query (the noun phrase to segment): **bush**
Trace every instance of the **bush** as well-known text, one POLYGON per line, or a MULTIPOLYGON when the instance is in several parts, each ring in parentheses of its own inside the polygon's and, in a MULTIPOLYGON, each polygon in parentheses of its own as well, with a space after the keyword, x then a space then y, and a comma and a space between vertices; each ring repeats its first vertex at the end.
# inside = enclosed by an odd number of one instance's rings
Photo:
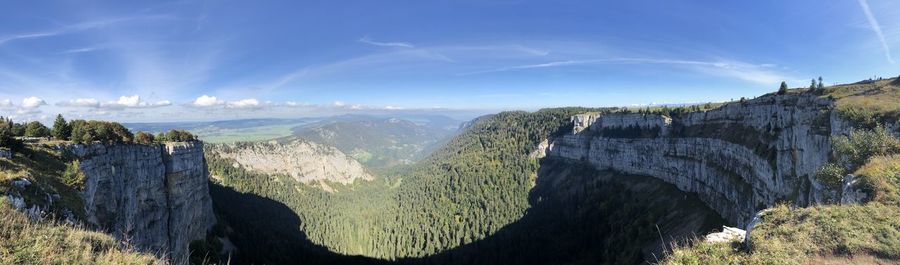
POLYGON ((145 144, 150 144, 154 142, 155 141, 155 137, 151 134, 143 132, 138 132, 135 136, 135 141, 136 143, 145 144))
POLYGON ((14 138, 13 126, 14 124, 11 120, 3 119, 3 117, 0 117, 0 147, 8 148, 14 151, 21 151, 23 147, 22 143, 14 138))
POLYGON ((158 141, 184 142, 197 141, 197 137, 191 133, 185 130, 172 129, 165 134, 161 134, 157 137, 158 141))
POLYGON ((840 162, 848 169, 855 169, 865 164, 870 157, 889 154, 900 153, 900 140, 894 137, 882 126, 877 126, 871 130, 864 129, 852 131, 849 136, 834 137, 832 144, 832 148, 840 162))
POLYGON ((838 188, 842 186, 843 177, 846 173, 846 170, 842 167, 836 164, 828 163, 820 168, 816 173, 816 177, 818 181, 829 186, 833 188, 838 188))
POLYGON ((132 142, 134 137, 130 131, 122 125, 116 122, 96 121, 73 120, 70 124, 72 132, 71 135, 71 140, 77 143, 91 143, 95 141, 99 141, 105 143, 132 142))
POLYGON ((50 136, 50 132, 49 128, 48 128, 41 123, 37 121, 32 121, 27 124, 25 130, 25 136, 28 137, 46 137, 50 136))
POLYGON ((900 206, 900 154, 894 154, 889 156, 877 156, 870 158, 868 163, 859 168, 854 174, 860 176, 867 187, 871 188, 874 192, 872 200, 887 204, 892 204, 900 206))
POLYGON ((86 177, 80 169, 80 164, 78 160, 76 160, 66 165, 66 168, 62 176, 62 182, 67 185, 75 188, 80 190, 85 186, 86 177))

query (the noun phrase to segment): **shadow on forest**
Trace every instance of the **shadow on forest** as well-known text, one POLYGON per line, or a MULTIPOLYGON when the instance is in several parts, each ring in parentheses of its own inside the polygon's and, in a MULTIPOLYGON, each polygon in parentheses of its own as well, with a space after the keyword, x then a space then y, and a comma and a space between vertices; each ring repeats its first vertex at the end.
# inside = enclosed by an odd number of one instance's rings
POLYGON ((405 258, 393 261, 337 254, 311 242, 300 229, 301 219, 289 208, 280 202, 250 194, 239 193, 230 188, 210 184, 211 193, 217 210, 234 230, 230 236, 238 248, 246 251, 234 257, 232 264, 294 264, 298 263, 321 264, 596 264, 636 264, 654 260, 667 242, 683 240, 721 226, 725 222, 694 195, 679 191, 674 186, 653 178, 596 171, 586 166, 542 158, 537 184, 528 195, 531 207, 521 219, 509 224, 483 239, 422 258, 405 258))
POLYGON ((231 264, 295 264, 299 263, 320 264, 377 264, 386 262, 375 259, 364 257, 343 255, 331 252, 324 247, 312 243, 300 228, 302 222, 293 210, 280 202, 253 194, 238 192, 231 188, 210 183, 209 187, 216 213, 228 224, 231 229, 228 234, 229 238, 235 245, 239 251, 231 257, 231 264))

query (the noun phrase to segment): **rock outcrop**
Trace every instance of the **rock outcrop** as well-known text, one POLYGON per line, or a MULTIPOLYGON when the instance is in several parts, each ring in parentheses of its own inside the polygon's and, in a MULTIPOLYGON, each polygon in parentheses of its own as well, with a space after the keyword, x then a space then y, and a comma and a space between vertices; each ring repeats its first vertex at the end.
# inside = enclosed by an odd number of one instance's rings
POLYGON ((175 263, 184 263, 189 254, 188 247, 191 241, 204 239, 207 232, 216 222, 208 189, 208 171, 201 142, 145 145, 127 144, 105 145, 101 144, 69 146, 69 150, 80 159, 80 168, 86 178, 82 195, 84 202, 86 220, 140 250, 167 257, 175 263))
POLYGON ((697 193, 701 199, 733 224, 742 227, 750 221, 756 212, 783 200, 802 205, 837 202, 839 194, 829 190, 815 180, 815 171, 829 160, 831 135, 845 134, 847 129, 833 111, 834 101, 812 94, 769 95, 748 101, 730 103, 713 110, 687 113, 674 117, 651 114, 631 113, 589 114, 572 117, 573 132, 549 140, 543 151, 547 156, 582 161, 600 169, 655 177, 676 185, 680 190, 697 193))
POLYGON ((344 184, 349 184, 358 179, 365 180, 373 180, 374 178, 359 162, 343 153, 335 147, 324 145, 301 139, 297 139, 286 143, 280 143, 276 141, 249 143, 239 143, 232 145, 222 145, 210 146, 208 149, 210 153, 223 158, 233 159, 238 165, 255 171, 267 174, 282 174, 291 176, 298 181, 306 183, 326 181, 344 184))

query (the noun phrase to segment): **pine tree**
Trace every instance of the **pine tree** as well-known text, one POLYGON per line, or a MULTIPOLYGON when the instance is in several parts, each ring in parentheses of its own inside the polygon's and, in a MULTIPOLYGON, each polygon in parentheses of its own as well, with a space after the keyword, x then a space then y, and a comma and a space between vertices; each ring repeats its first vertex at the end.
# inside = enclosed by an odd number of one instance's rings
POLYGON ((811 85, 809 87, 810 90, 815 90, 817 87, 818 86, 816 80, 814 79, 811 80, 811 85))
POLYGON ((71 135, 71 128, 67 121, 63 118, 61 114, 58 114, 54 122, 53 128, 51 134, 55 139, 62 140, 68 140, 71 135))
POLYGON ((786 94, 788 89, 788 85, 783 81, 780 86, 779 90, 778 90, 777 94, 780 95, 786 94))
POLYGON ((818 79, 818 86, 816 86, 820 89, 823 89, 824 88, 823 79, 821 76, 818 79))

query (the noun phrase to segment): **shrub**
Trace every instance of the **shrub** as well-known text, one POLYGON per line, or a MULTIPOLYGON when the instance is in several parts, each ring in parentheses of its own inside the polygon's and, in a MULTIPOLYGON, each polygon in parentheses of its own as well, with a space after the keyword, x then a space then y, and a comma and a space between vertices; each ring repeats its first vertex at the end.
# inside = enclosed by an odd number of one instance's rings
POLYGON ((13 132, 13 124, 14 124, 11 120, 3 119, 3 117, 0 117, 0 147, 8 148, 14 151, 20 151, 23 147, 22 143, 14 138, 15 134, 13 132))
POLYGON ((160 140, 162 141, 183 142, 187 142, 196 141, 197 137, 190 133, 190 132, 183 130, 172 129, 166 133, 164 139, 160 140))
POLYGON ((96 121, 73 120, 70 124, 72 132, 71 135, 71 139, 77 143, 91 143, 95 141, 98 141, 106 143, 127 142, 132 142, 134 137, 130 131, 122 125, 116 122, 96 121))
POLYGON ((889 204, 894 204, 900 206, 900 154, 895 154, 888 156, 877 156, 870 158, 868 163, 864 165, 853 173, 863 178, 864 184, 874 191, 874 196, 873 201, 889 204))
POLYGON ((877 126, 871 130, 852 130, 849 136, 834 137, 832 144, 832 149, 847 169, 855 169, 866 163, 869 158, 873 156, 900 153, 900 140, 894 137, 882 126, 877 126))
POLYGON ((151 134, 143 132, 138 132, 135 136, 135 141, 136 143, 145 144, 150 144, 154 142, 155 141, 155 137, 151 134))
POLYGON ((78 160, 76 160, 66 165, 66 168, 62 176, 62 182, 67 185, 75 188, 80 190, 85 186, 86 177, 80 169, 80 164, 78 160))
POLYGON ((828 163, 820 168, 816 173, 816 177, 818 181, 829 186, 833 188, 838 188, 841 186, 846 170, 842 167, 836 164, 828 163))
POLYGON ((46 137, 50 136, 50 130, 45 126, 41 123, 37 121, 32 121, 27 124, 25 128, 25 136, 28 137, 46 137))

